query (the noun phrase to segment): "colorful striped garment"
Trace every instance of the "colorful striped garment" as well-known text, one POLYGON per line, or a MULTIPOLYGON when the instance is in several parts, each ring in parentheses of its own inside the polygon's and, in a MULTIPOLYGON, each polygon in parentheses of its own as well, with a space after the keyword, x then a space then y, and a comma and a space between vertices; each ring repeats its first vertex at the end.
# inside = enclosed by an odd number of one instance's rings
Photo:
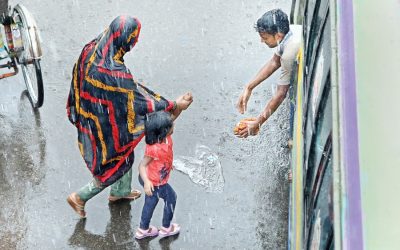
POLYGON ((138 19, 127 16, 119 16, 113 20, 109 27, 95 39, 85 45, 78 60, 74 65, 71 86, 67 104, 68 119, 77 127, 79 148, 88 168, 96 179, 106 186, 110 185, 124 175, 132 166, 134 159, 134 149, 144 135, 144 118, 147 113, 162 110, 170 111, 173 107, 173 102, 169 101, 133 80, 133 76, 124 64, 123 56, 134 47, 138 40, 141 25, 138 19))

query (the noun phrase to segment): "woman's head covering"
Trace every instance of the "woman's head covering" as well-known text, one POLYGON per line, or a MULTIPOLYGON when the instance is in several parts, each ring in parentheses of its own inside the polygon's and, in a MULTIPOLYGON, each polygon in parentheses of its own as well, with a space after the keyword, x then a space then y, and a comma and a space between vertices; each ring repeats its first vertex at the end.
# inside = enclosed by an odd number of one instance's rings
POLYGON ((115 18, 110 25, 109 29, 110 33, 115 34, 122 33, 113 41, 113 45, 117 51, 122 48, 125 52, 129 51, 134 47, 138 40, 140 32, 141 24, 137 19, 132 17, 126 16, 120 16, 115 18))
POLYGON ((67 107, 69 120, 77 127, 78 133, 79 148, 88 168, 97 179, 105 185, 110 185, 118 179, 131 168, 134 159, 133 150, 143 136, 144 124, 144 116, 148 113, 160 110, 169 110, 173 107, 173 103, 134 81, 130 72, 126 67, 123 60, 123 56, 134 47, 138 40, 141 25, 138 19, 128 16, 119 16, 111 22, 110 26, 95 39, 85 45, 74 67, 67 107))
POLYGON ((103 58, 105 67, 113 68, 115 62, 122 63, 123 61, 123 56, 133 48, 137 42, 140 34, 141 24, 138 19, 128 16, 117 16, 111 23, 108 29, 107 29, 97 38, 99 41, 98 53, 101 53, 101 57, 103 58))

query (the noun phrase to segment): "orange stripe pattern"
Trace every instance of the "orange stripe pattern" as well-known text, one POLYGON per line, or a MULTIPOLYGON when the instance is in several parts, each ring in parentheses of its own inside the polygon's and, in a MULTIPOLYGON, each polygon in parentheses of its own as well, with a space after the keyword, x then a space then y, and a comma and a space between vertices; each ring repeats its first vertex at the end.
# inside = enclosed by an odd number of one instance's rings
POLYGON ((135 18, 127 16, 119 16, 112 21, 109 27, 96 38, 84 46, 79 58, 74 65, 70 91, 67 104, 67 112, 69 120, 77 127, 79 148, 86 165, 93 175, 103 184, 107 186, 113 183, 131 168, 134 160, 134 149, 143 137, 144 119, 147 113, 159 110, 169 110, 173 107, 173 103, 134 81, 132 75, 124 64, 123 56, 134 47, 138 40, 142 24, 135 18))

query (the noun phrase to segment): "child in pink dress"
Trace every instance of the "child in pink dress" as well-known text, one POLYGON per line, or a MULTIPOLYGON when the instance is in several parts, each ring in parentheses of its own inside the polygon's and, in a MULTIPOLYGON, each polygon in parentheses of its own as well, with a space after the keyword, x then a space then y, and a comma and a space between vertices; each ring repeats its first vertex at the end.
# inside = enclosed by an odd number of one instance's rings
POLYGON ((146 147, 144 157, 139 166, 139 181, 143 187, 146 195, 141 217, 140 225, 135 235, 135 239, 142 239, 146 237, 157 236, 165 237, 178 234, 180 230, 180 225, 171 222, 174 213, 177 195, 173 189, 168 183, 170 173, 173 168, 173 144, 171 135, 173 132, 173 120, 170 113, 161 111, 148 114, 145 123, 146 147), (156 227, 149 225, 155 208, 160 198, 164 200, 164 208, 162 224, 159 230, 156 227))

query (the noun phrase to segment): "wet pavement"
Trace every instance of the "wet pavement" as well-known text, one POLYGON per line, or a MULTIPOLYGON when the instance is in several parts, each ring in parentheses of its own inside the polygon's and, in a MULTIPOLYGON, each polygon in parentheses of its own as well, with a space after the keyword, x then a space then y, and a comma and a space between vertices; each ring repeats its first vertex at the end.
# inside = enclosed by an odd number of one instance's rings
MULTIPOLYGON (((283 105, 262 129, 259 136, 243 140, 233 137, 232 128, 240 119, 258 114, 272 94, 277 74, 255 90, 250 101, 248 115, 239 115, 233 107, 243 87, 274 52, 259 42, 259 38, 253 27, 256 20, 268 9, 278 7, 289 12, 290 1, 224 1, 220 0, 174 1, 135 1, 129 0, 69 1, 32 0, 28 1, 9 1, 13 4, 22 2, 34 15, 42 35, 44 56, 41 62, 45 84, 45 105, 37 112, 33 111, 25 94, 22 74, 0 81, 0 249, 286 249, 288 184, 285 179, 289 161, 288 149, 284 148, 288 138, 288 103, 283 105), (79 153, 75 128, 67 120, 65 106, 71 78, 72 67, 84 44, 99 34, 116 15, 127 13, 137 17, 142 21, 142 30, 138 45, 124 59, 136 78, 142 80, 152 89, 171 99, 186 91, 192 91, 195 100, 190 109, 177 120, 174 137, 175 158, 181 161, 179 170, 172 173, 170 182, 178 196, 175 219, 183 227, 180 236, 162 240, 158 238, 137 242, 133 237, 138 224, 144 198, 131 203, 121 202, 109 205, 106 190, 87 203, 86 210, 89 218, 80 221, 65 201, 69 193, 75 191, 91 179, 79 153), (203 149, 206 155, 198 154, 203 149), (200 166, 203 171, 195 171, 200 166)), ((162 208, 161 202, 154 213, 152 224, 160 225, 162 208)), ((135 176, 138 163, 143 154, 143 143, 136 149, 135 176)), ((137 179, 133 177, 133 187, 140 188, 137 179)))

